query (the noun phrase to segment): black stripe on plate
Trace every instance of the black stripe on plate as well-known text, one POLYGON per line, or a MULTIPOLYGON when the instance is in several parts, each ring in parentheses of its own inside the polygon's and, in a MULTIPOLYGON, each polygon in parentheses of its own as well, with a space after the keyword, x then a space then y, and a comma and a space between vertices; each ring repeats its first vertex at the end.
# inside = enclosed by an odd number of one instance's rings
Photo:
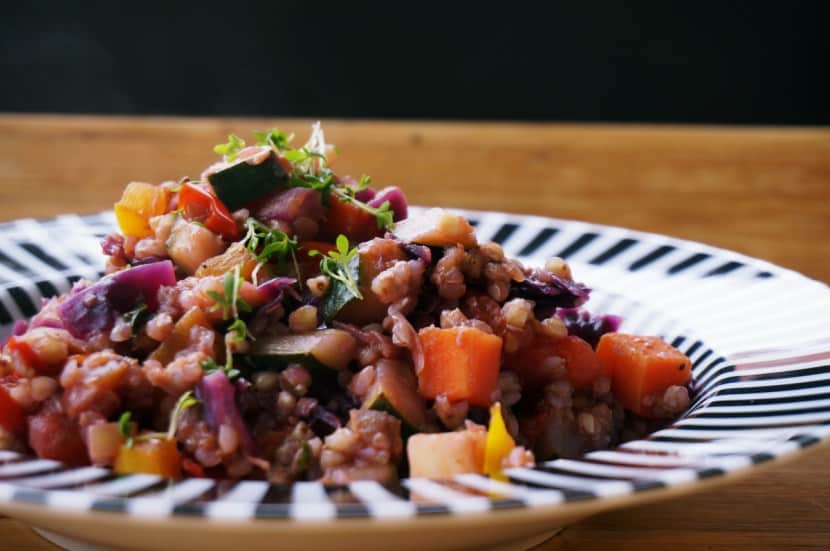
POLYGON ((713 352, 711 349, 708 349, 695 360, 692 365, 694 369, 698 366, 710 356, 713 352))
POLYGON ((686 340, 686 336, 678 335, 672 340, 670 344, 674 347, 677 348, 686 340))
POLYGON ((66 277, 66 278, 70 286, 74 285, 75 283, 81 279, 82 279, 82 276, 75 274, 71 274, 66 277))
POLYGON ((37 313, 37 309, 30 296, 20 287, 14 286, 16 287, 9 287, 7 290, 10 295, 21 312, 26 318, 33 316, 37 313))
POLYGON ((809 435, 805 435, 794 439, 802 449, 803 448, 819 443, 821 439, 815 436, 809 435))
POLYGON ((597 238, 598 234, 591 232, 586 232, 580 236, 570 244, 559 252, 556 256, 565 259, 573 255, 597 238))
POLYGON ((638 241, 630 238, 623 238, 612 246, 589 261, 590 264, 595 265, 600 265, 608 261, 628 249, 638 241))
POLYGON ((598 497, 596 493, 586 490, 580 490, 557 488, 563 495, 563 500, 566 502, 582 501, 584 500, 595 499, 598 497))
POLYGON ((775 386, 766 386, 760 387, 754 386, 724 389, 718 390, 718 395, 734 395, 747 394, 759 392, 766 392, 781 393, 794 390, 798 390, 814 388, 816 384, 816 381, 812 381, 808 382, 783 384, 775 386))
POLYGON ((754 276, 757 278, 765 279, 769 278, 774 277, 774 274, 768 271, 760 271, 754 276))
POLYGON ((362 503, 336 503, 336 517, 341 518, 368 517, 370 514, 367 506, 362 503))
POLYGON ((707 376, 710 371, 721 363, 725 362, 725 358, 719 357, 713 360, 706 366, 701 370, 695 374, 695 379, 699 380, 707 376))
POLYGON ((420 516, 425 515, 433 515, 437 514, 442 515, 450 514, 450 510, 448 506, 435 503, 425 503, 423 504, 418 504, 416 508, 416 515, 420 516))
POLYGON ((94 500, 91 506, 91 510, 105 512, 122 512, 126 511, 126 501, 127 500, 115 497, 107 497, 103 498, 99 498, 94 500))
POLYGON ((673 275, 683 271, 711 257, 711 255, 704 253, 696 253, 667 269, 667 273, 673 275))
POLYGON ((628 269, 631 271, 636 271, 650 264, 675 250, 676 248, 670 245, 662 245, 652 251, 631 264, 628 269))
POLYGON ((725 472, 723 469, 716 467, 707 468, 696 470, 696 473, 699 479, 704 479, 713 477, 717 476, 721 476, 725 474, 725 472))
POLYGON ((188 501, 174 506, 172 510, 172 515, 201 516, 205 516, 205 503, 194 501, 188 501))
POLYGON ((496 232, 490 240, 501 245, 504 244, 517 229, 518 225, 514 223, 505 223, 496 232))
POLYGON ((12 323, 13 319, 3 303, 0 301, 0 324, 6 325, 12 323))
POLYGON ((268 490, 261 500, 261 504, 269 504, 292 503, 292 489, 290 484, 271 484, 268 490))
POLYGON ((562 467, 545 465, 536 465, 534 469, 541 471, 588 481, 594 481, 621 480, 625 481, 630 480, 626 477, 617 475, 588 474, 570 470, 566 467, 562 467))
POLYGON ((24 242, 19 244, 19 246, 46 264, 55 269, 60 270, 64 270, 68 269, 68 266, 57 259, 53 256, 47 253, 39 246, 33 243, 24 242))
MULTIPOLYGON (((815 389, 819 394, 809 394, 801 396, 787 396, 771 398, 740 400, 734 400, 715 402, 711 402, 712 407, 723 407, 735 405, 763 405, 786 404, 810 401, 822 399, 830 399, 830 393, 827 392, 828 387, 823 387, 815 389)), ((716 398, 717 394, 711 397, 716 398)), ((701 411, 705 411, 704 407, 701 411)))
POLYGON ((657 480, 640 480, 633 482, 634 492, 639 492, 656 489, 662 488, 666 488, 667 486, 664 482, 657 480))
POLYGON ((816 421, 786 422, 788 423, 774 423, 764 422, 764 418, 759 418, 759 423, 750 425, 744 424, 698 425, 693 425, 695 418, 688 418, 691 423, 673 427, 672 429, 694 431, 743 431, 749 434, 754 431, 770 428, 800 427, 810 425, 814 425, 816 421))
POLYGON ((688 357, 692 355, 702 346, 702 342, 698 340, 697 340, 689 346, 685 353, 688 357))
POLYGON ((260 503, 255 507, 254 516, 257 518, 277 518, 284 519, 289 517, 290 513, 290 508, 288 504, 284 503, 260 503))
POLYGON ((495 499, 490 501, 492 509, 496 511, 520 508, 524 508, 528 506, 522 501, 515 499, 511 499, 495 499))
POLYGON ((544 228, 532 238, 533 239, 524 246, 519 253, 520 256, 530 256, 551 239, 558 231, 556 228, 544 228))
POLYGON ((12 499, 14 501, 19 501, 41 505, 46 503, 46 492, 28 488, 15 488, 12 499))
MULTIPOLYGON (((773 380, 783 378, 790 376, 801 376, 825 374, 828 374, 828 380, 830 380, 830 366, 824 365, 808 368, 799 368, 791 365, 792 369, 784 372, 776 372, 754 375, 748 377, 742 380, 773 380)), ((740 373, 740 369, 736 372, 740 373)))
POLYGON ((760 452, 750 456, 750 460, 751 460, 753 464, 757 464, 769 461, 774 459, 775 457, 774 455, 764 452, 760 452))
MULTIPOLYGON (((692 419, 704 418, 715 419, 752 418, 757 417, 761 418, 788 415, 795 415, 830 412, 830 406, 815 408, 808 407, 799 409, 795 403, 794 408, 785 410, 775 410, 771 411, 763 410, 755 412, 722 412, 708 413, 705 408, 688 417, 692 419)), ((717 406, 720 407, 729 407, 727 406, 717 406)))
POLYGON ((746 265, 739 262, 733 261, 729 261, 717 267, 706 273, 703 277, 711 277, 715 276, 724 275, 734 271, 746 265))
POLYGON ((42 296, 47 298, 56 296, 60 294, 58 290, 51 282, 44 280, 36 281, 36 285, 42 296))
POLYGON ((467 218, 468 222, 474 227, 476 227, 480 224, 479 220, 471 218, 467 218))
POLYGON ((32 275, 34 273, 29 268, 19 262, 15 259, 10 257, 4 253, 0 251, 0 263, 22 276, 28 275, 32 275))

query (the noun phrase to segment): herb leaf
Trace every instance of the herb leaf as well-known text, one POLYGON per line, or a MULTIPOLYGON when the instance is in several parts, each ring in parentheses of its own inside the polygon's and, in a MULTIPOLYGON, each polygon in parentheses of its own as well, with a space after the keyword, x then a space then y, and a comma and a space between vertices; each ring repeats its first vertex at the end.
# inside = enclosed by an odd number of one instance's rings
POLYGON ((224 155, 227 161, 233 161, 237 157, 240 150, 245 147, 246 143, 243 139, 233 134, 228 134, 228 142, 214 146, 214 152, 218 154, 224 155))
POLYGON ((339 234, 335 242, 336 250, 330 251, 328 255, 324 255, 317 250, 313 250, 309 252, 309 256, 321 256, 320 265, 321 273, 329 277, 342 283, 351 295, 359 299, 363 299, 363 296, 358 287, 358 274, 357 267, 358 251, 357 247, 350 249, 348 239, 345 235, 339 234))
POLYGON ((266 132, 253 131, 253 134, 257 141, 257 145, 262 146, 270 146, 278 152, 281 152, 290 148, 290 143, 294 135, 286 135, 277 128, 273 128, 266 132))
POLYGON ((283 269, 285 260, 288 255, 295 255, 298 245, 297 237, 292 238, 280 230, 271 228, 253 218, 248 218, 245 223, 247 233, 243 240, 245 247, 256 255, 259 262, 267 262, 276 257, 278 261, 280 269, 283 269))
POLYGON ((175 436, 182 415, 185 409, 192 407, 198 404, 200 400, 194 396, 192 391, 187 391, 179 397, 179 398, 171 413, 170 420, 166 437, 168 440, 172 440, 175 436))
POLYGON ((118 424, 118 429, 120 434, 125 440, 125 445, 127 448, 131 448, 134 442, 133 432, 135 427, 135 423, 131 421, 132 412, 126 411, 119 417, 118 424))

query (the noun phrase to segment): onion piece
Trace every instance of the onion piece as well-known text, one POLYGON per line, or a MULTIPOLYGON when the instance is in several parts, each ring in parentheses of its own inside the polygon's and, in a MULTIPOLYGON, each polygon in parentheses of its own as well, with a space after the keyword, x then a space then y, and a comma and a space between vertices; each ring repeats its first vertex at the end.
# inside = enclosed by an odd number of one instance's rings
POLYGON ((383 203, 388 201, 394 214, 393 218, 395 222, 406 219, 408 214, 407 200, 402 190, 396 186, 389 186, 378 191, 373 198, 368 201, 369 206, 375 208, 380 207, 383 203))

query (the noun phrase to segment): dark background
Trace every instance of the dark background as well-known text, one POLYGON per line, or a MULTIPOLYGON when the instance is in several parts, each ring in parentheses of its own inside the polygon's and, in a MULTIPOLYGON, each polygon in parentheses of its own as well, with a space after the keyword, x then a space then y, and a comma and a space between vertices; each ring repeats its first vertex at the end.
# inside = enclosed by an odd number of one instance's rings
POLYGON ((140 10, 113 2, 104 4, 32 2, 27 6, 4 7, 0 20, 0 111, 140 114, 288 116, 781 124, 830 124, 829 2, 500 2, 458 3, 388 2, 370 5, 357 2, 205 2, 189 5, 172 1, 155 6, 143 4, 140 10))

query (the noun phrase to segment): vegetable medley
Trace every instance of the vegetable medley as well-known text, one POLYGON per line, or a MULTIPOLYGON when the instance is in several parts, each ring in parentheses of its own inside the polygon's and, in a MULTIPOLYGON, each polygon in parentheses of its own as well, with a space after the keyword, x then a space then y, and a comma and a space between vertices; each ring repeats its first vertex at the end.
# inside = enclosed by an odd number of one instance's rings
POLYGON ((0 449, 21 450, 74 465, 112 466, 119 473, 149 472, 172 477, 258 478, 280 483, 313 479, 336 485, 362 479, 390 482, 401 476, 445 477, 468 471, 496 475, 507 468, 606 447, 654 429, 688 408, 691 368, 688 358, 658 338, 619 334, 619 317, 593 315, 581 308, 591 289, 576 281, 564 260, 554 257, 540 267, 527 267, 506 256, 496 243, 478 243, 473 226, 462 216, 437 208, 408 219, 406 198, 398 187, 373 188, 370 178, 334 173, 335 152, 317 123, 303 146, 276 129, 255 134, 255 146, 234 135, 214 149, 222 158, 198 176, 159 184, 129 183, 114 210, 121 231, 102 240, 108 274, 98 282, 79 281, 68 294, 48 300, 29 322, 18 322, 0 354, 0 449))

